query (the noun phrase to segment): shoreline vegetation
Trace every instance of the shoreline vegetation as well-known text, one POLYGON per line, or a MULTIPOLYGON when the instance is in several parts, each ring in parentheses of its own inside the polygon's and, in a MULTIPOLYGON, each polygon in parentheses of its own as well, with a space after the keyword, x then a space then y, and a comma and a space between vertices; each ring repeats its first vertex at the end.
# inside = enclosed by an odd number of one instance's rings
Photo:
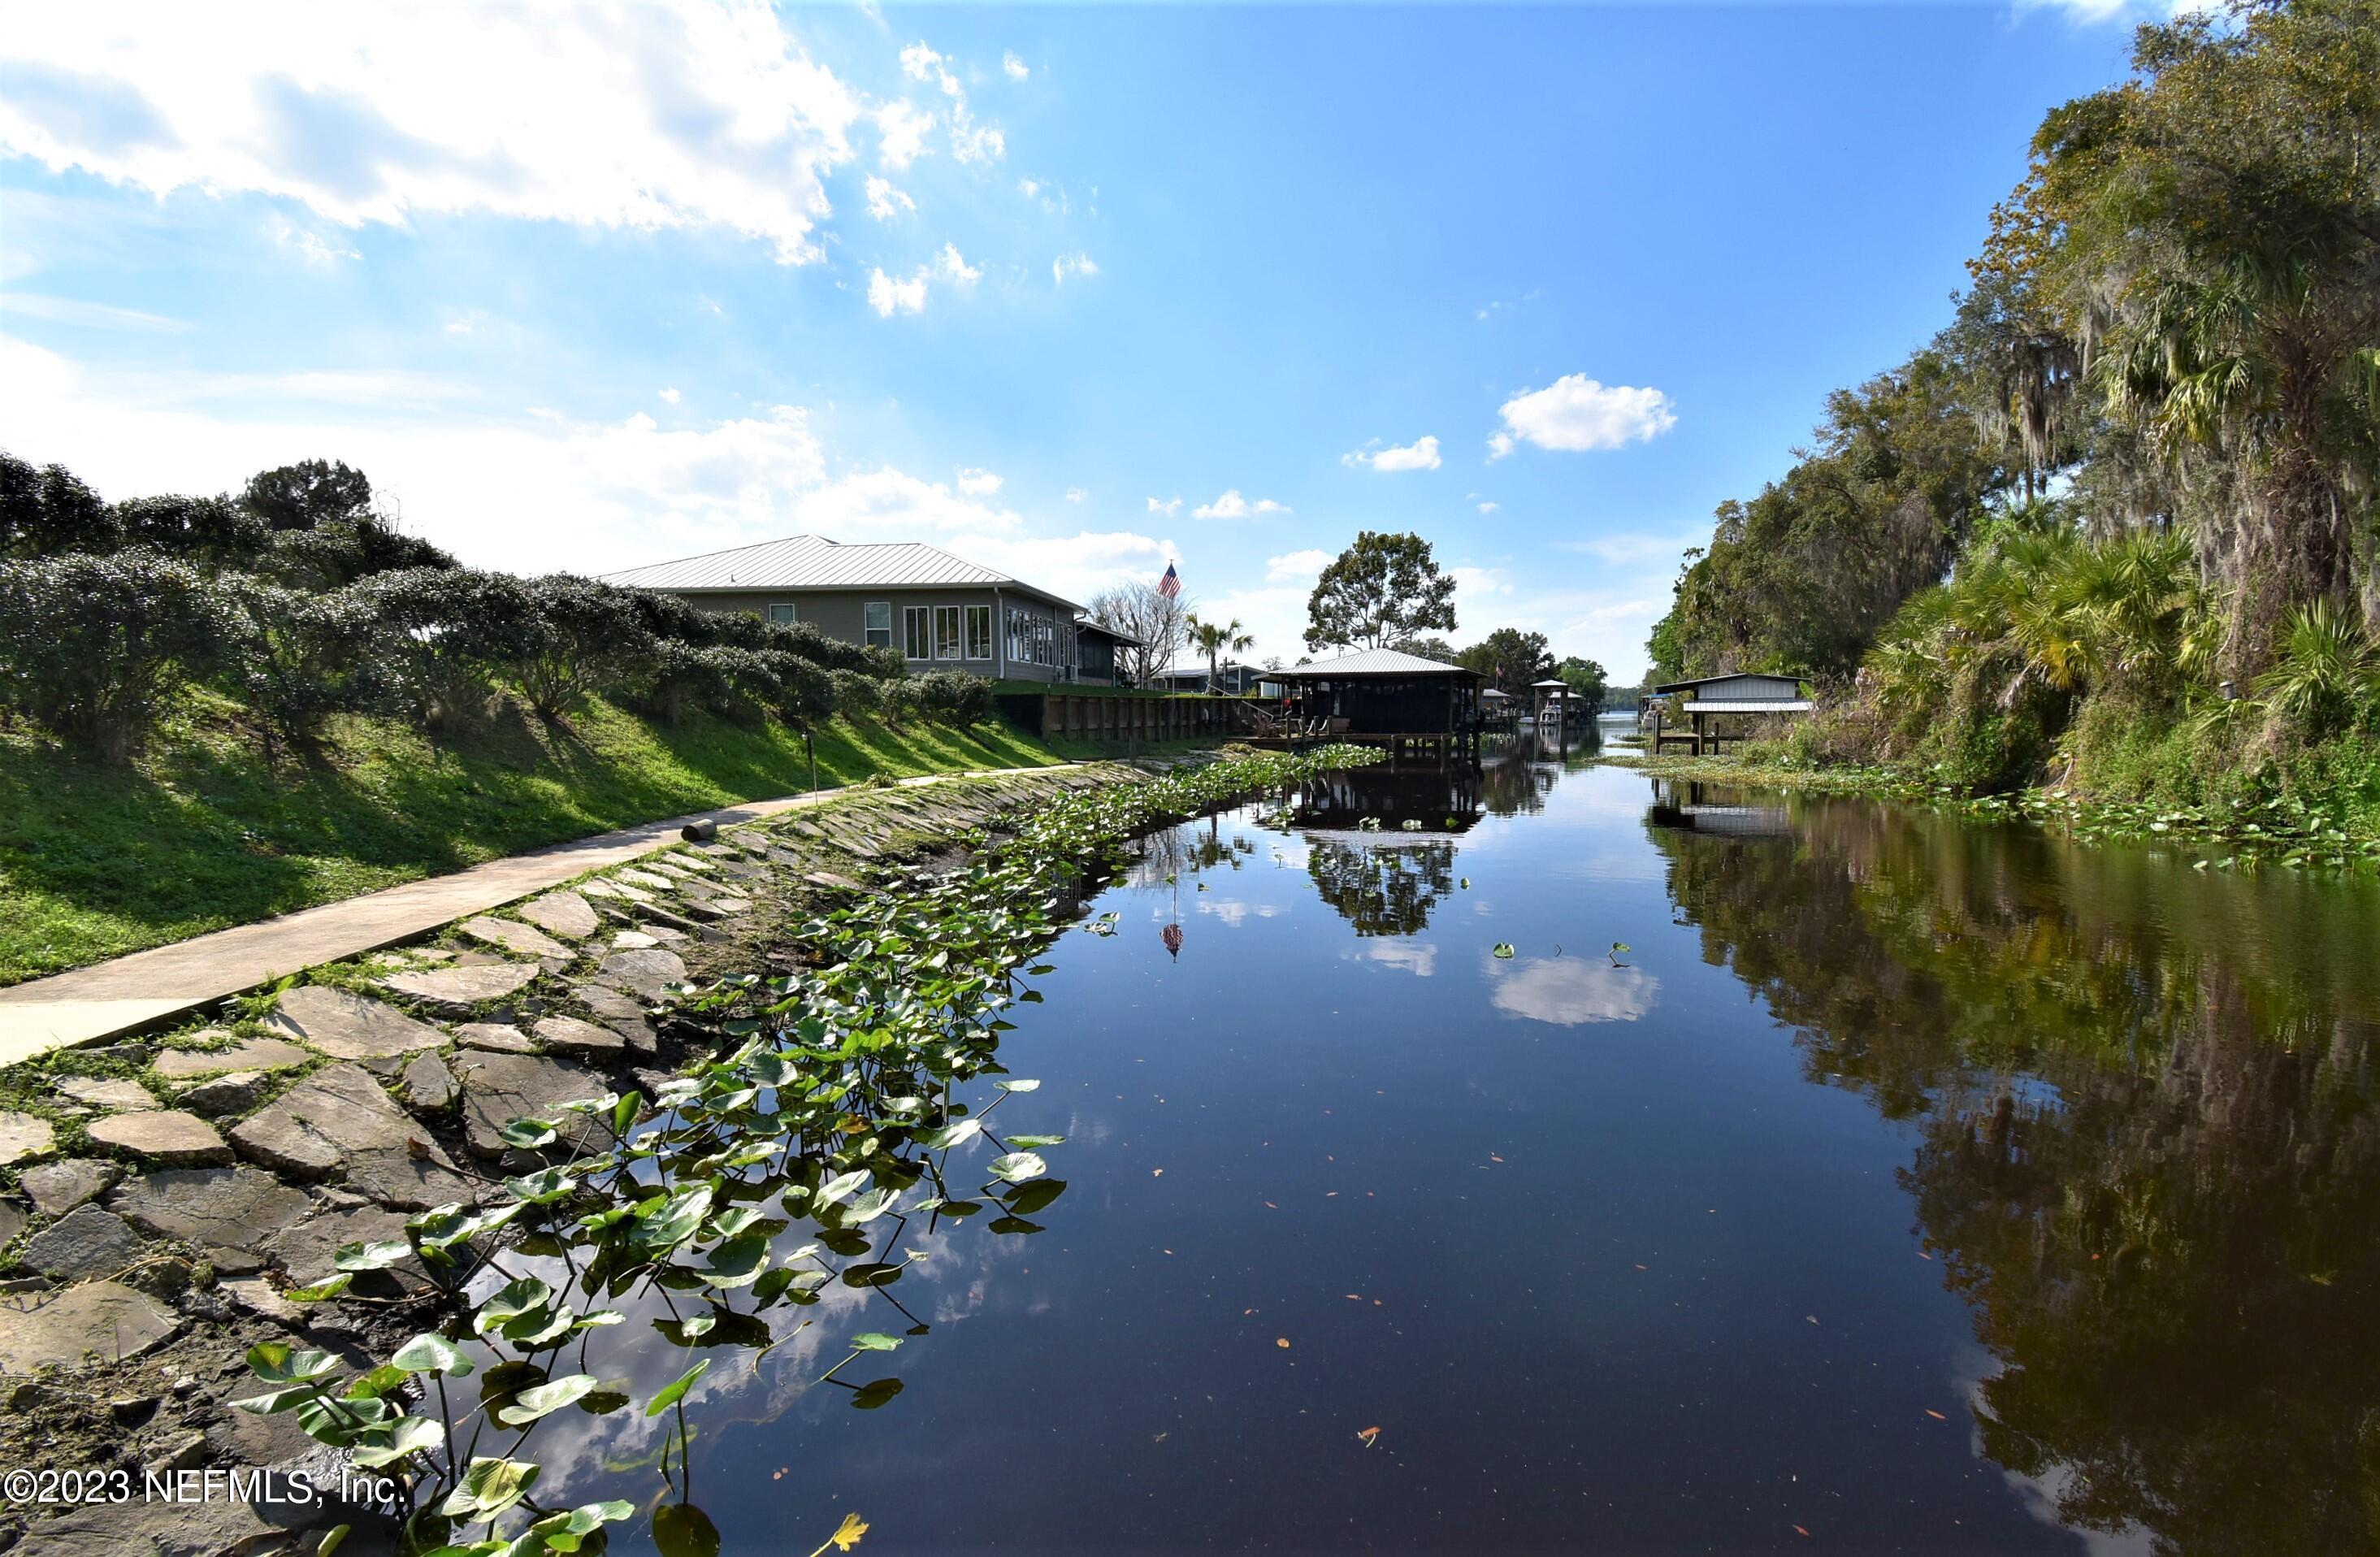
POLYGON ((1976 794, 1938 772, 1903 766, 1812 761, 1781 742, 1757 744, 1733 756, 1678 757, 1606 750, 1597 760, 1658 778, 1747 788, 1767 788, 1887 800, 1951 809, 1976 821, 2032 821, 2079 843, 2155 842, 2196 849, 2198 869, 2228 870, 2269 863, 2289 868, 2345 869, 2380 864, 2380 822, 2338 795, 2312 797, 2289 790, 2197 805, 2180 805, 2154 798, 2109 798, 2049 787, 1976 794))
MULTIPOLYGON (((1082 902, 1124 863, 1128 840, 1222 804, 1281 799, 1318 772, 1376 761, 1373 751, 1337 747, 1304 755, 1227 756, 1151 776, 1117 764, 854 794, 659 854, 402 948, 332 963, 233 1003, 221 1025, 93 1051, 64 1051, 0 1073, 11 1120, 55 1137, 2 1177, 55 1198, 71 1179, 95 1187, 107 1211, 46 1210, 7 1245, 6 1266, 44 1271, 71 1219, 128 1219, 155 1240, 114 1247, 56 1296, 67 1327, 103 1299, 107 1332, 140 1331, 97 1375, 20 1387, 4 1441, 93 1464, 180 1454, 277 1460, 326 1445, 395 1484, 408 1551, 572 1551, 605 1525, 649 1515, 662 1550, 716 1550, 710 1521, 689 1497, 693 1413, 707 1370, 740 1374, 799 1331, 832 1283, 887 1305, 889 1322, 827 1349, 820 1381, 872 1411, 902 1393, 890 1356, 925 1332, 898 1312, 910 1228, 1023 1236, 1067 1187, 1049 1168, 1062 1137, 995 1132, 994 1109, 1040 1084, 1007 1074, 998 1049, 1054 942, 1082 921, 1082 902), (668 1417, 654 1463, 672 1490, 656 1504, 551 1502, 529 1443, 541 1418, 564 1412, 668 1417), (106 1103, 60 1107, 105 1088, 168 1092, 222 1126, 229 1144, 164 1162, 115 1140, 106 1103), (147 1426, 128 1433, 104 1403, 135 1396, 166 1401, 147 1426), (222 1064, 275 1067, 190 1083, 225 1044, 222 1064), (654 1333, 686 1356, 650 1367, 654 1333)), ((363 1510, 315 1508, 316 1522, 360 1520, 363 1510)))
POLYGON ((1758 493, 1719 505, 1708 544, 1691 550, 1647 646, 1658 683, 1734 671, 1792 675, 1815 684, 1820 707, 1755 764, 1768 772, 1840 772, 1864 790, 1952 797, 1980 811, 2044 816, 2084 833, 2191 831, 2288 858, 2363 854, 2380 829, 2380 6, 2372 0, 2284 0, 2178 15, 2137 30, 2129 79, 2050 110, 2032 140, 2027 175, 1983 220, 1986 234, 1947 327, 1900 364, 1830 396, 1812 444, 1758 493))

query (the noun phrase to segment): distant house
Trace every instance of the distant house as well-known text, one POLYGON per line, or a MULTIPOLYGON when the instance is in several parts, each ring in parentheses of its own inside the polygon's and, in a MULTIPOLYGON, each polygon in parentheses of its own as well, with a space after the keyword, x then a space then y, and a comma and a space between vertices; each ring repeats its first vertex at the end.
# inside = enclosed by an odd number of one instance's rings
POLYGON ((1176 663, 1159 675, 1150 684, 1155 687, 1180 692, 1201 693, 1212 690, 1237 696, 1250 695, 1268 675, 1260 667, 1222 661, 1210 678, 1209 667, 1204 661, 1176 663))
POLYGON ((1121 680, 1119 654, 1127 646, 1138 646, 1140 639, 1085 615, 1075 622, 1077 680, 1086 683, 1112 686, 1121 680))
POLYGON ((773 621, 808 623, 838 640, 895 650, 913 672, 945 668, 1006 679, 1112 682, 1114 675, 1113 633, 1085 633, 1080 608, 1069 600, 929 545, 914 542, 844 544, 820 536, 797 536, 607 574, 604 581, 673 594, 706 610, 749 612, 773 621))

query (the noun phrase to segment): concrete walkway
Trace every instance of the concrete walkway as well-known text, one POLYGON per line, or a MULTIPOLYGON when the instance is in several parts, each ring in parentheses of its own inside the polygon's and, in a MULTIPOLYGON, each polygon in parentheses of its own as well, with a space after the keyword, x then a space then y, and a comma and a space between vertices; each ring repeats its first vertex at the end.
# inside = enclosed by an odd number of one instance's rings
MULTIPOLYGON (((416 939, 452 922, 676 844, 685 823, 708 818, 724 828, 832 798, 851 791, 840 788, 744 804, 669 819, 488 862, 469 869, 224 931, 0 990, 0 1065, 16 1064, 55 1048, 86 1044, 182 1014, 301 969, 416 939)), ((899 781, 904 787, 928 785, 949 779, 1050 772, 1046 766, 921 776, 899 781)))

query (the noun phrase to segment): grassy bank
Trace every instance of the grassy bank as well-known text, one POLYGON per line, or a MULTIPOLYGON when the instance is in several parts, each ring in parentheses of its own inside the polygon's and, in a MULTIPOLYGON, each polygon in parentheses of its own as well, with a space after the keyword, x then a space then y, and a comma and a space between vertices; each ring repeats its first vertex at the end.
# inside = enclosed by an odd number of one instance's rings
MULTIPOLYGON (((268 770, 225 702, 200 698, 173 717, 135 768, 95 768, 22 731, 0 735, 0 985, 610 829, 810 786, 811 768, 801 736, 773 723, 751 729, 699 714, 671 729, 596 700, 565 724, 547 724, 511 701, 468 730, 435 741, 395 720, 335 718, 322 761, 268 770)), ((817 781, 822 787, 866 779, 1058 761, 1049 748, 998 722, 968 732, 918 722, 898 729, 836 720, 816 738, 817 781)))

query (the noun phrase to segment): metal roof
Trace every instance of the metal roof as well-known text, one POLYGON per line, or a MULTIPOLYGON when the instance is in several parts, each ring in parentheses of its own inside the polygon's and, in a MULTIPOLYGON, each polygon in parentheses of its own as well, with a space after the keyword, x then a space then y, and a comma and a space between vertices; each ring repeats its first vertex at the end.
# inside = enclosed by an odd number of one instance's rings
POLYGON ((1475 676, 1478 674, 1463 667, 1389 649, 1371 649, 1328 661, 1295 666, 1272 674, 1282 679, 1301 680, 1337 677, 1437 675, 1463 675, 1475 676))
POLYGON ((1013 586, 1071 606, 1074 602, 922 542, 843 544, 824 537, 805 534, 602 575, 604 581, 626 587, 681 592, 782 590, 786 590, 967 586, 1013 586))
POLYGON ((1751 679, 1789 682, 1798 685, 1803 678, 1782 673, 1739 672, 1677 681, 1654 687, 1651 690, 1654 695, 1662 695, 1727 681, 1751 679))
POLYGON ((1077 618, 1075 625, 1078 633, 1088 632, 1099 634, 1123 643, 1139 645, 1144 641, 1135 636, 1088 616, 1077 618))
POLYGON ((1809 712, 1815 705, 1808 699, 1697 699, 1683 702, 1682 712, 1689 714, 1698 712, 1709 713, 1738 712, 1809 712))

